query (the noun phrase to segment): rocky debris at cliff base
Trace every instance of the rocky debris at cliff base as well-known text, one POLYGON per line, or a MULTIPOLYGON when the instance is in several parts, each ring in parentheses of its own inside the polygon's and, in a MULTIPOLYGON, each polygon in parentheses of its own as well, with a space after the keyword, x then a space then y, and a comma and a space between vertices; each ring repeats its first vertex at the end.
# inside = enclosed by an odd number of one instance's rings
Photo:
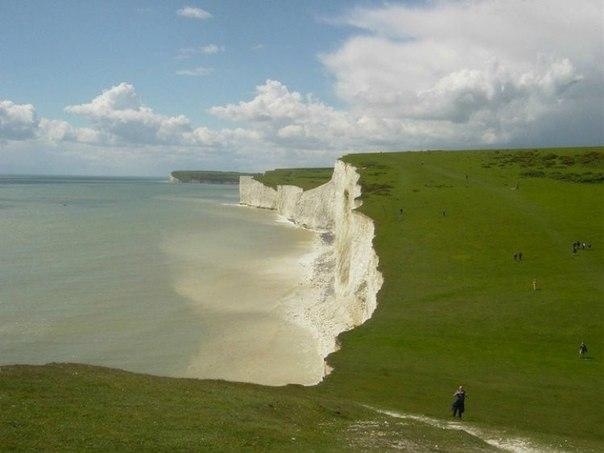
MULTIPOLYGON (((321 309, 333 305, 334 295, 333 287, 335 262, 334 251, 330 234, 317 233, 311 251, 303 257, 300 264, 305 268, 303 280, 299 284, 297 289, 285 299, 283 304, 280 308, 283 317, 308 330, 317 343, 318 355, 322 361, 327 354, 335 349, 335 341, 331 333, 334 323, 321 309)), ((332 369, 324 364, 324 371, 326 376, 332 369)), ((323 376, 317 378, 317 383, 321 381, 323 376)))

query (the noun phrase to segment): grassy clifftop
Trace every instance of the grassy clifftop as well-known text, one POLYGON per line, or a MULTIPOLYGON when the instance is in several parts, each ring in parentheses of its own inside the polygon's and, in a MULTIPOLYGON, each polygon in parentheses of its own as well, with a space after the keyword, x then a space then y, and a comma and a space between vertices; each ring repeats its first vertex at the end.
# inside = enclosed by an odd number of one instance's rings
MULTIPOLYGON (((446 420, 451 396, 457 385, 464 384, 469 393, 465 424, 510 435, 523 435, 559 449, 601 451, 604 447, 602 377, 604 373, 604 278, 604 184, 604 148, 505 151, 393 153, 348 155, 343 159, 359 168, 363 190, 361 211, 376 221, 375 245, 385 282, 378 296, 378 308, 368 323, 341 336, 341 349, 328 358, 335 371, 316 387, 289 386, 278 388, 214 381, 161 378, 81 365, 51 365, 43 367, 1 367, 0 376, 0 448, 194 449, 345 450, 404 448, 414 451, 472 451, 492 448, 479 439, 461 431, 446 431, 415 420, 396 420, 373 412, 360 404, 446 420), (587 359, 578 358, 578 344, 584 340, 590 349, 587 359), (578 241, 592 244, 573 253, 572 244, 578 241)), ((262 180, 268 184, 297 184, 308 188, 326 181, 326 169, 269 171, 262 180)))
POLYGON ((301 168, 297 169, 277 169, 265 172, 264 174, 256 176, 255 179, 261 182, 265 185, 276 189, 277 185, 295 185, 305 190, 312 189, 329 181, 333 172, 333 168, 301 168))
POLYGON ((603 441, 603 394, 600 390, 604 368, 604 278, 604 187, 601 183, 604 169, 603 148, 507 151, 364 154, 346 156, 344 160, 360 168, 364 205, 359 209, 376 221, 375 246, 385 280, 374 316, 364 326, 342 335, 342 349, 330 357, 335 373, 320 387, 323 391, 398 409, 438 416, 446 415, 446 395, 461 383, 469 389, 467 420, 563 437, 603 441), (588 359, 578 359, 578 345, 583 340, 591 347, 588 359), (591 248, 571 250, 575 241, 591 243, 591 248), (522 260, 513 259, 517 252, 524 254, 522 260))
POLYGON ((240 176, 254 176, 257 174, 249 173, 214 171, 171 171, 171 176, 181 182, 186 183, 194 182, 201 183, 225 183, 238 184, 240 176))

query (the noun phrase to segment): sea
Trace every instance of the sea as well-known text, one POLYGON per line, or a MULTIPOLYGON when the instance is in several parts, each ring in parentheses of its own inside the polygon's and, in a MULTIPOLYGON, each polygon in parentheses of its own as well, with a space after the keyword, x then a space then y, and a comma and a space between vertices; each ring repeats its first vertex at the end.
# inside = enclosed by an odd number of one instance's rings
POLYGON ((52 362, 83 363, 163 376, 222 379, 276 385, 291 383, 314 384, 322 374, 323 362, 311 333, 285 317, 282 305, 303 284, 304 260, 312 245, 315 234, 287 223, 272 211, 239 206, 237 185, 172 184, 161 178, 127 178, 36 176, 0 176, 0 364, 44 364, 52 362))

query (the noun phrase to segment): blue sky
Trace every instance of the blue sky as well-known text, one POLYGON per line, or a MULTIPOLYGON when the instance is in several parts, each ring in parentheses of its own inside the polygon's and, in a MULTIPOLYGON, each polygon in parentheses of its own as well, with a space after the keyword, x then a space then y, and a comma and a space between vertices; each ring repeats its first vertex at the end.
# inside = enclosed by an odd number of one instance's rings
POLYGON ((474 148, 519 146, 596 145, 604 143, 603 7, 600 1, 540 1, 502 0, 393 2, 208 0, 204 2, 98 1, 53 1, 1 0, 0 9, 0 173, 126 174, 163 175, 176 168, 261 170, 281 166, 331 165, 343 153, 359 151, 474 148))
POLYGON ((331 49, 345 36, 346 31, 339 27, 327 26, 323 21, 345 10, 346 1, 211 1, 193 4, 211 12, 212 17, 206 20, 187 19, 177 15, 178 10, 190 4, 181 2, 117 1, 88 2, 68 1, 1 1, 0 6, 0 58, 2 62, 0 96, 24 103, 36 100, 36 108, 42 116, 62 117, 64 105, 85 102, 101 90, 126 81, 133 83, 149 105, 167 114, 184 114, 193 118, 202 116, 208 120, 204 110, 214 105, 238 101, 253 92, 255 85, 269 79, 286 80, 302 92, 313 92, 326 99, 330 98, 329 82, 317 61, 317 53, 331 49), (216 54, 206 55, 199 53, 186 59, 178 58, 181 49, 206 46, 213 44, 221 48, 216 54), (185 77, 176 75, 176 71, 197 67, 211 68, 212 72, 208 77, 185 77))

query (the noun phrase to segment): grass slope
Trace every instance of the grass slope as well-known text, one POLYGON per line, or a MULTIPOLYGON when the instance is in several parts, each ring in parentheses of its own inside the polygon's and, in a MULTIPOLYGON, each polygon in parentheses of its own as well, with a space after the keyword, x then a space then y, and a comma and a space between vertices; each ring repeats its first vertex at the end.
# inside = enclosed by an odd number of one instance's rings
POLYGON ((2 366, 0 374, 0 450, 73 450, 130 451, 134 450, 189 451, 333 451, 377 448, 381 450, 403 447, 416 451, 430 451, 436 446, 451 446, 452 451, 482 451, 492 449, 480 440, 463 432, 450 432, 412 421, 400 422, 374 413, 352 402, 310 395, 307 389, 296 385, 278 388, 219 381, 165 378, 131 373, 105 368, 71 364, 52 364, 44 366, 2 366))
POLYGON ((320 387, 321 391, 392 408, 443 417, 447 415, 449 395, 462 383, 469 392, 467 419, 490 425, 573 439, 581 446, 603 445, 603 393, 601 389, 604 366, 603 294, 604 244, 604 186, 600 184, 604 161, 603 149, 561 149, 513 152, 434 152, 349 155, 344 159, 360 169, 364 203, 361 210, 376 221, 376 237, 374 243, 385 279, 375 314, 365 325, 341 336, 343 348, 328 359, 336 370, 320 387), (572 254, 571 245, 576 240, 593 243, 591 249, 572 254), (578 359, 578 345, 583 339, 591 349, 588 360, 578 359), (512 259, 516 251, 523 251, 522 263, 512 259), (536 278, 537 292, 531 287, 536 278))

